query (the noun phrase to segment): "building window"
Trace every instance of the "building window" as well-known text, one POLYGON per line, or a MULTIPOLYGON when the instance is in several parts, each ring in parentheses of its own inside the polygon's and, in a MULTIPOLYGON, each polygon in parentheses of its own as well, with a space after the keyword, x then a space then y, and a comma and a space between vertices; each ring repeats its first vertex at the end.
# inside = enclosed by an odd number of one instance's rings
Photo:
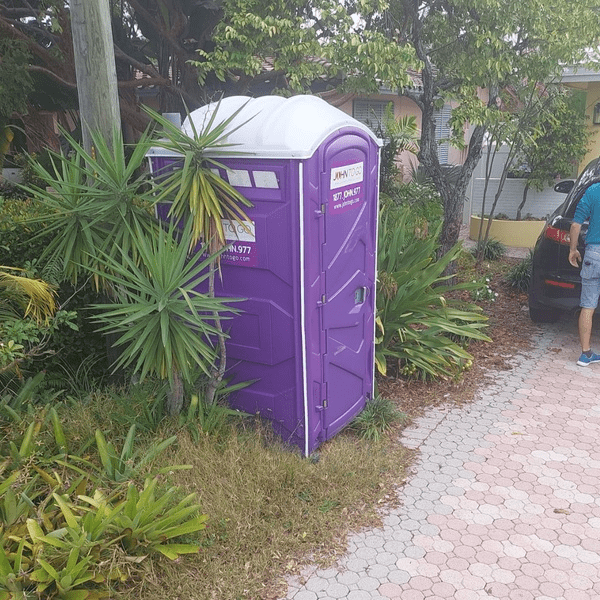
POLYGON ((436 123, 436 140, 438 143, 438 157, 440 164, 448 164, 449 156, 449 151, 450 145, 448 141, 451 135, 451 129, 449 123, 452 111, 451 105, 444 105, 444 108, 434 111, 434 116, 436 123))
POLYGON ((385 133, 385 114, 386 108, 391 102, 360 99, 362 100, 354 100, 353 105, 353 117, 360 122, 366 125, 377 135, 381 135, 385 133))

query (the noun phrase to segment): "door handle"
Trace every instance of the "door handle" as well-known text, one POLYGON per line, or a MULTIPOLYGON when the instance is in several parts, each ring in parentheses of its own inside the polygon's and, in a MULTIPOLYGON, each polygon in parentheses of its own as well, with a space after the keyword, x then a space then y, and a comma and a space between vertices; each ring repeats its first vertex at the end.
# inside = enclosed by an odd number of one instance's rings
POLYGON ((354 293, 354 298, 355 304, 360 304, 364 303, 369 292, 369 288, 365 286, 360 286, 362 287, 357 288, 354 293))

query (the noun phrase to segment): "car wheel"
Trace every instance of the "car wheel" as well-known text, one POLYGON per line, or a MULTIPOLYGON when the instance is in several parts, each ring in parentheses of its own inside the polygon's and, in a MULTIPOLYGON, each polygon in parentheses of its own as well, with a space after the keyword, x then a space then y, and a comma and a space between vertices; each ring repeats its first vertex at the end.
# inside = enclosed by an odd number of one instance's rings
POLYGON ((529 305, 529 312, 531 320, 535 323, 553 323, 557 321, 560 315, 560 310, 555 308, 545 307, 540 307, 529 305))

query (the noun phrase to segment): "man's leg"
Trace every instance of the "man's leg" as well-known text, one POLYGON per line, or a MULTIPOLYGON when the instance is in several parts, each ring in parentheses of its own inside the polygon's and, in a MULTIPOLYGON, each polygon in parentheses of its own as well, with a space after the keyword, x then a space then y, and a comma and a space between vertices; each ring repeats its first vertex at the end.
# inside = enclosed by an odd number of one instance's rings
POLYGON ((582 353, 576 364, 580 366, 587 366, 593 363, 600 362, 600 355, 596 354, 591 351, 591 343, 592 323, 595 310, 598 305, 598 301, 600 296, 600 245, 594 245, 587 248, 584 258, 581 270, 581 283, 582 281, 580 304, 581 308, 578 325, 582 353))
POLYGON ((595 311, 594 309, 586 308, 581 308, 579 318, 579 334, 582 352, 588 352, 591 348, 591 337, 593 316, 595 311))

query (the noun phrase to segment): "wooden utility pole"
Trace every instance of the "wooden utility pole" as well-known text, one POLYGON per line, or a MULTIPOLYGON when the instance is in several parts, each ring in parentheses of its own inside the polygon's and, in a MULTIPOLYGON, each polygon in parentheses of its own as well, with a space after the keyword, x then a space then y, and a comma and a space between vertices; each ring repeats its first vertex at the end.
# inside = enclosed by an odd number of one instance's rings
POLYGON ((72 33, 78 94, 84 147, 89 152, 91 148, 90 130, 100 132, 110 146, 112 146, 113 130, 120 127, 120 115, 113 41, 110 20, 109 0, 71 0, 70 4, 72 33))

